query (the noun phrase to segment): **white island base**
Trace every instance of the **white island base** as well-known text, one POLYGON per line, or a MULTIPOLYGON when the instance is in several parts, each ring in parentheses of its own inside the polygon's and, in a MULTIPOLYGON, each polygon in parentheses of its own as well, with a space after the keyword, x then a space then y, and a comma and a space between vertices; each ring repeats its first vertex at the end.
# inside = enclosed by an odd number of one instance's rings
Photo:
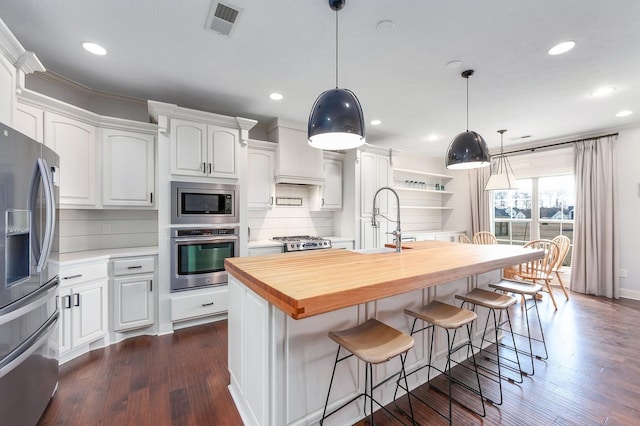
MULTIPOLYGON (((434 299, 460 306, 454 295, 472 290, 472 280, 459 280, 298 320, 293 319, 252 291, 230 274, 229 278, 228 363, 230 375, 229 389, 245 425, 275 426, 288 425, 315 425, 321 418, 338 345, 327 337, 328 331, 349 328, 371 317, 408 333, 412 322, 403 312, 405 308, 421 306, 434 299)), ((353 357, 337 365, 328 411, 360 393, 364 385, 364 363, 353 357)), ((363 398, 324 420, 326 425, 341 425, 352 424, 363 418, 363 398)), ((428 345, 421 333, 414 336, 416 344, 407 356, 407 372, 426 364, 428 345)), ((389 362, 374 366, 375 384, 400 370, 400 362, 397 357, 389 362)), ((396 380, 390 380, 375 391, 375 398, 385 405, 393 401, 396 380)), ((443 368, 446 357, 446 335, 438 332, 434 348, 439 366, 443 368)), ((477 276, 478 287, 486 288, 489 282, 495 282, 501 278, 497 271, 477 276)), ((485 309, 478 309, 478 321, 474 327, 474 338, 479 340, 487 313, 485 309)), ((426 369, 409 377, 410 389, 426 381, 426 369)))

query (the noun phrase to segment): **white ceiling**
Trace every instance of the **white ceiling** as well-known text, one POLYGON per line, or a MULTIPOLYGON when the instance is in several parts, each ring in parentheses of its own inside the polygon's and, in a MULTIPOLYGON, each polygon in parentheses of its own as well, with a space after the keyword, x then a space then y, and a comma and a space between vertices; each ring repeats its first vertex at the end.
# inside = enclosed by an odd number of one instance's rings
MULTIPOLYGON (((483 135, 492 149, 499 147, 498 129, 506 128, 505 149, 525 141, 519 137, 529 135, 527 142, 627 126, 640 120, 640 0, 483 0, 429 1, 421 0, 349 0, 339 15, 340 41, 339 86, 353 90, 361 100, 366 120, 381 119, 381 126, 367 126, 367 142, 376 145, 443 156, 452 137, 465 129, 466 82, 459 74, 467 68, 477 71, 469 81, 469 128, 483 135), (563 40, 576 40, 576 48, 564 55, 548 56, 546 50, 563 40), (607 98, 594 98, 589 94, 600 86, 614 86, 617 90, 607 98), (377 31, 378 21, 393 20, 393 30, 377 31), (636 111, 632 116, 618 119, 615 114, 624 109, 636 111), (453 60, 461 61, 461 66, 451 70, 444 65, 453 60), (431 133, 441 136, 435 143, 426 140, 431 133)), ((0 0, 0 17, 28 51, 33 50, 47 69, 95 90, 174 103, 181 106, 256 119, 267 125, 276 117, 306 123, 313 102, 321 92, 335 86, 335 14, 324 0, 232 0, 228 3, 244 10, 230 38, 204 29, 212 0, 0 0), (92 40, 108 48, 109 54, 101 58, 84 52, 79 43, 92 40), (275 103, 267 96, 274 91, 284 94, 284 100, 275 103)))

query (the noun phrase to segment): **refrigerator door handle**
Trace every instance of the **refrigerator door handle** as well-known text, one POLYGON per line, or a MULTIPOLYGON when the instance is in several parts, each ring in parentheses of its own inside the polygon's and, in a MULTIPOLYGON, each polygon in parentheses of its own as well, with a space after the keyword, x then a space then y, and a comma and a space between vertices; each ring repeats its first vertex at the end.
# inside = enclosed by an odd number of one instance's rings
POLYGON ((55 229, 56 211, 55 200, 52 180, 49 175, 47 163, 44 159, 38 158, 32 177, 30 188, 30 198, 29 198, 32 221, 32 228, 31 233, 33 254, 36 261, 36 272, 41 272, 47 261, 51 250, 55 229), (45 227, 42 245, 39 242, 36 231, 37 227, 35 223, 37 216, 35 211, 37 208, 37 200, 39 185, 42 182, 44 190, 46 210, 45 217, 45 227))
POLYGON ((8 322, 24 314, 24 310, 29 310, 33 309, 33 306, 43 303, 49 298, 49 292, 56 291, 59 283, 58 279, 55 279, 40 287, 35 291, 11 304, 0 309, 0 325, 8 322))
POLYGON ((18 346, 1 360, 0 361, 0 378, 4 377, 31 355, 40 347, 43 342, 50 338, 50 334, 54 331, 59 317, 59 312, 56 311, 37 331, 18 346))

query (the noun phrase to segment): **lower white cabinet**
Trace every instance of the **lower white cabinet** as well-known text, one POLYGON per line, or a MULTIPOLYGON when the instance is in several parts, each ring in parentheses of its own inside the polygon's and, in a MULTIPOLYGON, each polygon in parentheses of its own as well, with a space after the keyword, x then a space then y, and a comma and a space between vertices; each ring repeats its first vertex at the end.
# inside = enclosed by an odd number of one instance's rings
POLYGON ((107 310, 107 286, 108 282, 107 259, 103 260, 66 265, 62 263, 60 267, 59 307, 61 312, 59 329, 60 357, 61 363, 89 350, 89 344, 105 336, 107 332, 108 315, 107 310), (75 352, 69 356, 64 355, 75 352))
POLYGON ((284 245, 280 245, 278 246, 274 246, 256 247, 248 249, 248 256, 258 256, 272 254, 278 254, 284 252, 284 245))
POLYGON ((146 256, 144 257, 132 257, 115 259, 111 261, 112 272, 111 295, 111 303, 112 325, 114 331, 121 331, 150 326, 154 324, 155 300, 154 294, 155 278, 155 256, 146 256))
POLYGON ((178 322, 226 313, 228 309, 228 291, 227 284, 210 288, 198 290, 191 290, 183 293, 185 295, 177 294, 171 298, 171 322, 178 322))

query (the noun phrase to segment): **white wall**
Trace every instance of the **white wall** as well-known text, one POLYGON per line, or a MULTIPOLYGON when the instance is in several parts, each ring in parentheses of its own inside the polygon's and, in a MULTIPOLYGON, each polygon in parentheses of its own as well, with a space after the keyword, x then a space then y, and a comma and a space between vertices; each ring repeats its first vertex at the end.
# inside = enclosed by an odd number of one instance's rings
POLYGON ((60 209, 58 214, 59 218, 59 252, 63 253, 92 250, 120 248, 154 246, 158 246, 158 228, 157 211, 153 210, 80 210, 60 209))
POLYGON ((640 168, 638 164, 638 158, 640 158, 640 127, 620 130, 616 145, 617 177, 617 184, 619 204, 619 210, 618 214, 619 222, 620 252, 620 267, 627 270, 627 277, 620 277, 621 296, 640 300, 640 262, 638 244, 640 240, 640 226, 638 222, 640 211, 640 168))

